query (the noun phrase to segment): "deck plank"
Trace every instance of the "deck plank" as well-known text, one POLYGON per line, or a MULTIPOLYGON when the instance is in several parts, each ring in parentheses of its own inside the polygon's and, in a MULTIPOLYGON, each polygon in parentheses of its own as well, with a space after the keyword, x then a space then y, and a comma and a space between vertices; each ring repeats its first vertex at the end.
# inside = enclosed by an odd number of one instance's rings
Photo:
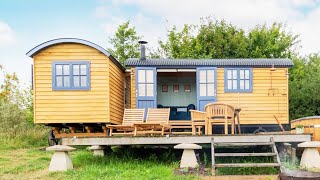
POLYGON ((170 136, 136 137, 103 137, 99 138, 94 137, 90 138, 78 137, 74 138, 62 138, 62 144, 65 145, 126 145, 137 145, 160 144, 176 144, 185 143, 206 144, 210 144, 213 137, 215 142, 216 143, 223 142, 228 143, 237 142, 241 142, 245 143, 249 142, 254 143, 265 142, 269 141, 272 136, 275 142, 298 142, 311 141, 311 134, 287 134, 263 135, 259 135, 249 134, 247 135, 225 135, 203 136, 188 136, 184 135, 178 136, 170 136))

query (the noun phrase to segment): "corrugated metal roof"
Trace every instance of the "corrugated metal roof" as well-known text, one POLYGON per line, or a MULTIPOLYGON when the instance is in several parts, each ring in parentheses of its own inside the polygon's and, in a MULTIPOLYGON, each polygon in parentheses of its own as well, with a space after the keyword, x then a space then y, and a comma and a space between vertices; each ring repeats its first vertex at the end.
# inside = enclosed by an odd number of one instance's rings
POLYGON ((214 66, 218 67, 227 66, 250 66, 265 67, 269 67, 273 65, 276 67, 290 67, 294 66, 293 61, 287 58, 281 58, 251 59, 152 59, 142 60, 135 58, 130 58, 124 62, 127 67, 142 66, 154 66, 159 67, 182 66, 186 67, 203 66, 214 66))

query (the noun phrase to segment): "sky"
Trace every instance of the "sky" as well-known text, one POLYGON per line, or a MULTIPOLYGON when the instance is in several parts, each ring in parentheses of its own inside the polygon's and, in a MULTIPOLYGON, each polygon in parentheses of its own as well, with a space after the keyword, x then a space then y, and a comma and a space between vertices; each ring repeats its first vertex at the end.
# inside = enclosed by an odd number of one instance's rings
POLYGON ((31 67, 32 59, 25 55, 27 51, 44 42, 52 39, 65 37, 76 38, 81 38, 95 43, 105 48, 111 47, 108 40, 114 33, 118 26, 128 20, 130 20, 132 26, 135 26, 138 34, 143 35, 143 39, 149 42, 149 48, 155 48, 159 39, 164 39, 168 30, 175 24, 179 29, 185 24, 200 24, 200 18, 210 16, 219 20, 223 19, 241 28, 248 30, 259 24, 265 24, 269 25, 275 22, 286 23, 286 30, 300 35, 301 46, 298 50, 303 55, 320 52, 320 0, 216 0, 66 0, 30 0, 26 1, 22 0, 0 0, 0 64, 4 66, 8 72, 16 72, 23 83, 27 84, 31 82, 31 67))

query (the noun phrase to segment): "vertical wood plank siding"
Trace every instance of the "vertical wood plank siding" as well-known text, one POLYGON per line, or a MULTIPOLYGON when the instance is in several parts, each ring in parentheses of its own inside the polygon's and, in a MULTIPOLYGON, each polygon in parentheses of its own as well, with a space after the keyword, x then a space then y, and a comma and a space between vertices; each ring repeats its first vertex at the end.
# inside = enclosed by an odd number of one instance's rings
POLYGON ((129 76, 126 76, 125 78, 126 82, 126 86, 125 99, 126 104, 125 102, 125 108, 130 109, 131 107, 131 76, 129 72, 129 76))
POLYGON ((110 79, 109 77, 110 85, 110 122, 116 124, 121 124, 122 122, 123 115, 124 111, 125 99, 125 93, 124 89, 125 83, 125 75, 123 71, 117 67, 114 63, 110 62, 109 70, 110 74, 110 79))
POLYGON ((79 123, 110 122, 109 103, 109 64, 112 62, 103 54, 95 49, 85 45, 70 43, 51 46, 37 54, 34 58, 34 104, 35 114, 34 118, 35 123, 79 123), (91 77, 91 90, 52 90, 52 61, 90 61, 91 65, 90 71, 91 77))
MULTIPOLYGON (((289 68, 277 68, 277 70, 272 72, 272 84, 271 81, 271 73, 270 68, 253 68, 253 93, 230 93, 232 92, 225 93, 224 88, 224 68, 217 68, 217 101, 229 104, 242 109, 240 115, 242 125, 243 124, 275 124, 277 123, 273 116, 275 114, 282 124, 289 124, 288 93, 288 79, 286 74, 289 68)), ((131 67, 131 108, 136 108, 136 94, 135 69, 131 67)))

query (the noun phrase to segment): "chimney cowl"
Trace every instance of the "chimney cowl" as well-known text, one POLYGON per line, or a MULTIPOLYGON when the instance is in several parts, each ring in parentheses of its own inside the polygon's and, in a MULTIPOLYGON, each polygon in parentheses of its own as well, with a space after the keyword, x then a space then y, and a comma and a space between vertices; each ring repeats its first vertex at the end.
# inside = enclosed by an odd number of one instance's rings
POLYGON ((140 60, 146 60, 146 56, 145 51, 146 51, 145 44, 147 44, 147 41, 146 41, 141 40, 137 42, 140 44, 140 60))

